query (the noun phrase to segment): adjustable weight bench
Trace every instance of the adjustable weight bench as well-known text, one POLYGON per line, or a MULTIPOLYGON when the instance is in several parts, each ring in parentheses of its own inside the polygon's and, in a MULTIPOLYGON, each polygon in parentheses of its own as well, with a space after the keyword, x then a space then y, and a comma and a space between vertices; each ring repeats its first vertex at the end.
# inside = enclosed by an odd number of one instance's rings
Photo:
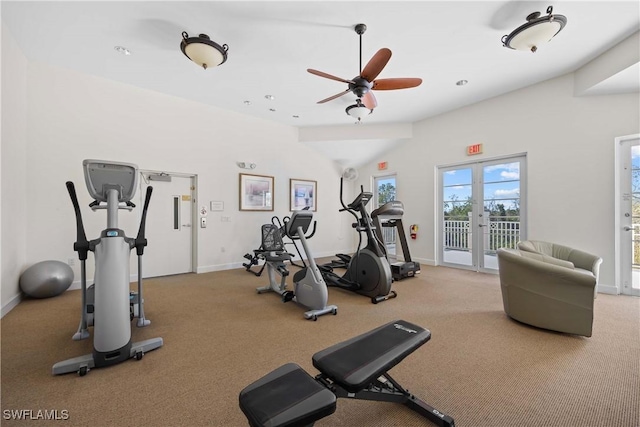
POLYGON ((318 352, 312 356, 313 365, 321 372, 314 379, 298 365, 291 363, 281 366, 240 391, 239 404, 251 427, 279 427, 312 426, 314 422, 335 412, 337 397, 402 403, 440 427, 451 427, 455 425, 453 419, 427 404, 403 388, 388 374, 389 370, 430 339, 430 331, 409 322, 398 320, 381 326, 368 332, 318 352))

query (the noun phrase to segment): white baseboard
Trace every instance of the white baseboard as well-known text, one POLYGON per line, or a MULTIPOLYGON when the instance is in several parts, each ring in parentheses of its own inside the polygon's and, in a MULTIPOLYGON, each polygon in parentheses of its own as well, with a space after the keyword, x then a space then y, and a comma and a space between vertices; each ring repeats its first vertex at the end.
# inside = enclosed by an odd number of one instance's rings
POLYGON ((420 263, 421 264, 433 266, 436 266, 436 264, 435 260, 431 259, 416 258, 412 258, 412 260, 420 263))
POLYGON ((232 263, 216 265, 200 267, 198 267, 196 273, 198 274, 211 272, 218 271, 228 270, 232 269, 243 268, 243 262, 235 262, 237 263, 232 263))
POLYGON ((608 285, 598 284, 597 287, 597 293, 609 294, 614 295, 618 295, 619 293, 617 287, 608 285))
POLYGON ((9 300, 9 302, 2 307, 0 314, 0 318, 2 318, 14 308, 21 302, 23 298, 23 294, 21 292, 9 300))

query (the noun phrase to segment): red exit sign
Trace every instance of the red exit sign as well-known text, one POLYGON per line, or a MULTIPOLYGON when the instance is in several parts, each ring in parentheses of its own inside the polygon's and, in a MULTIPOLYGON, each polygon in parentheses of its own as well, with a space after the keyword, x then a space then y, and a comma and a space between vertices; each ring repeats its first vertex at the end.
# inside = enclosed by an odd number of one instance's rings
POLYGON ((478 143, 480 144, 476 144, 467 146, 467 155, 474 155, 481 154, 483 149, 483 147, 482 143, 478 143))

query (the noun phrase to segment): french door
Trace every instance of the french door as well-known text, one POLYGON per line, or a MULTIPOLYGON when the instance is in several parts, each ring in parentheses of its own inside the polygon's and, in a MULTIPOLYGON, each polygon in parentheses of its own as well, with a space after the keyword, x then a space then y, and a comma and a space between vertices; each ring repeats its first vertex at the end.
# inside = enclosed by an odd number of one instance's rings
POLYGON ((618 179, 617 237, 619 250, 616 250, 616 255, 618 267, 619 287, 618 291, 622 294, 640 296, 640 136, 635 136, 619 138, 617 142, 619 180, 618 179))
POLYGON ((520 240, 525 240, 526 184, 526 157, 523 155, 438 168, 439 191, 438 198, 439 213, 438 224, 438 264, 487 272, 496 272, 498 268, 496 252, 501 247, 515 248, 520 240))

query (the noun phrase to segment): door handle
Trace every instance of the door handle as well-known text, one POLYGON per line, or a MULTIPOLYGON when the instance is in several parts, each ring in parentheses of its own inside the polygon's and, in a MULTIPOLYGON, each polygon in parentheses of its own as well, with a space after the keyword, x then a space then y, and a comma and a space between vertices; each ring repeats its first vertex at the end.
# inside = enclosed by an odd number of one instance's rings
POLYGON ((182 227, 191 227, 191 224, 182 224, 182 227))
POLYGON ((633 231, 633 227, 625 226, 623 228, 624 231, 633 231))

